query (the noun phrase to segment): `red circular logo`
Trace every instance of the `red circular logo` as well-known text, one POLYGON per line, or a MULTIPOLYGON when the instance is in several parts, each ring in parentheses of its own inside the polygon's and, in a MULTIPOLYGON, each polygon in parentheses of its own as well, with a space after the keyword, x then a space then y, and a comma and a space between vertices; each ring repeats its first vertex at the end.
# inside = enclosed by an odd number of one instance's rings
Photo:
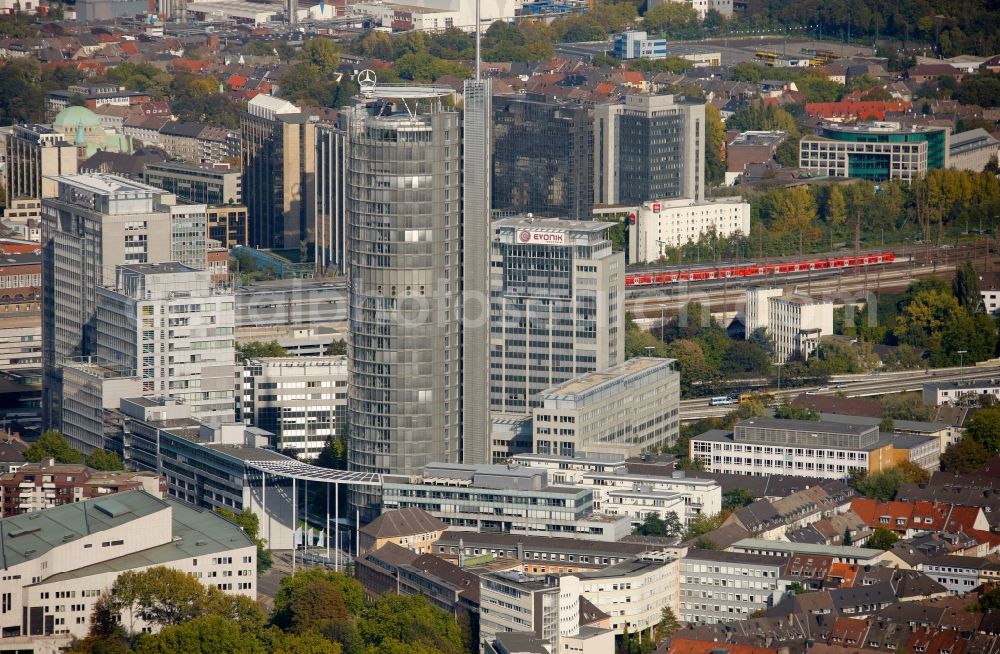
POLYGON ((518 238, 522 242, 526 243, 531 241, 531 232, 527 230, 522 230, 519 234, 518 238))

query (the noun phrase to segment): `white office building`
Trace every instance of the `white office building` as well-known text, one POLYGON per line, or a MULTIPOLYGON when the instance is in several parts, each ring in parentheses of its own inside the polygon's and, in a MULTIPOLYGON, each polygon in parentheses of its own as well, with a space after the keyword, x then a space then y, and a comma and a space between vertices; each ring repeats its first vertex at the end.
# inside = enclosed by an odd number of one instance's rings
MULTIPOLYGON (((138 571, 161 565, 194 575, 200 581, 226 593, 257 599, 256 545, 237 525, 211 512, 188 507, 174 500, 160 499, 140 489, 78 502, 0 520, 3 573, 0 589, 0 627, 4 638, 54 636, 85 638, 91 627, 95 604, 113 585, 120 573, 138 571)), ((122 624, 136 631, 148 627, 139 616, 122 615, 122 624)))
POLYGON ((654 262, 661 258, 667 249, 698 241, 701 236, 714 233, 719 237, 730 237, 736 234, 748 235, 750 231, 750 204, 739 198, 721 198, 709 200, 674 199, 643 202, 635 212, 636 220, 631 230, 629 245, 629 259, 630 263, 654 262))
MULTIPOLYGON (((579 579, 580 594, 602 611, 610 616, 610 629, 619 635, 623 634, 627 623, 630 634, 654 628, 660 620, 663 607, 669 607, 678 617, 680 606, 680 560, 673 558, 665 557, 659 560, 637 559, 622 562, 597 571, 578 573, 574 576, 579 579)), ((560 578, 560 585, 571 583, 574 574, 560 578)))
POLYGON ((932 406, 947 404, 955 405, 972 404, 979 402, 979 397, 986 395, 992 396, 996 400, 1000 400, 1000 378, 985 378, 940 382, 928 382, 923 384, 922 389, 923 403, 932 406))
POLYGON ((280 451, 289 451, 306 458, 316 458, 329 440, 338 437, 346 423, 347 383, 347 356, 317 356, 313 357, 275 357, 252 359, 244 363, 237 378, 237 420, 274 434, 274 448, 280 451))
POLYGON ((776 361, 784 362, 796 355, 806 360, 817 348, 821 337, 833 335, 833 302, 826 299, 817 299, 797 293, 785 293, 782 289, 753 287, 747 289, 746 304, 746 333, 750 334, 758 328, 765 328, 774 340, 776 361))
POLYGON ((175 196, 160 189, 113 175, 99 173, 54 177, 57 187, 56 196, 42 199, 43 296, 48 299, 43 305, 43 363, 45 378, 43 388, 44 415, 47 426, 60 429, 62 392, 61 364, 66 359, 96 354, 96 318, 97 288, 115 284, 116 266, 175 261, 199 270, 206 268, 205 229, 205 205, 178 205, 175 196))
POLYGON ((549 485, 547 470, 509 465, 475 465, 438 463, 426 466, 423 475, 383 475, 382 509, 420 508, 440 519, 454 531, 487 531, 516 534, 573 537, 585 540, 612 541, 619 540, 632 532, 631 520, 624 516, 615 516, 595 511, 593 504, 593 491, 587 487, 549 485))
POLYGON ((566 457, 556 455, 522 454, 513 457, 514 463, 523 466, 548 469, 550 483, 569 486, 582 486, 593 490, 594 509, 613 515, 629 515, 634 525, 642 522, 647 514, 654 513, 662 519, 669 512, 675 512, 684 527, 700 515, 714 515, 722 510, 722 488, 715 480, 685 476, 684 471, 674 471, 672 476, 660 476, 629 474, 624 457, 611 455, 589 454, 566 457))
POLYGON ((231 422, 235 419, 233 382, 235 371, 234 325, 235 321, 233 290, 215 285, 210 272, 172 263, 119 265, 115 285, 97 290, 97 358, 102 362, 128 370, 141 381, 141 392, 143 396, 165 395, 181 400, 191 406, 193 418, 212 423, 231 422))
POLYGON ((709 623, 730 622, 749 618, 752 613, 775 606, 784 598, 793 580, 781 578, 788 557, 695 549, 690 549, 681 561, 680 582, 680 610, 676 614, 681 623, 709 623))
POLYGON ((543 403, 539 394, 551 387, 582 375, 606 369, 624 362, 624 254, 614 252, 607 233, 611 223, 534 218, 528 216, 494 221, 490 297, 491 302, 490 355, 490 407, 493 412, 522 414, 543 403))
POLYGON ((599 452, 636 456, 645 451, 675 443, 679 432, 679 374, 674 368, 675 361, 671 359, 633 358, 611 368, 586 374, 545 390, 538 396, 543 406, 532 409, 534 452, 540 454, 555 454, 572 457, 579 452, 599 452))

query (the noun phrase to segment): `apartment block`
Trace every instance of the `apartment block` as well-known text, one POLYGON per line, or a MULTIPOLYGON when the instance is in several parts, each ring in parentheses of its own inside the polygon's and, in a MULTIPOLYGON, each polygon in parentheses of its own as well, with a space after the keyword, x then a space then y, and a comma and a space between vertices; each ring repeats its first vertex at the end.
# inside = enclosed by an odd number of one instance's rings
POLYGON ((593 112, 589 108, 541 94, 528 93, 493 97, 492 135, 493 143, 492 176, 492 209, 499 212, 564 217, 579 220, 590 219, 594 199, 593 178, 593 112))
POLYGON ((621 60, 627 60, 640 58, 657 59, 665 59, 667 55, 667 42, 665 38, 651 39, 645 31, 627 31, 614 36, 612 55, 621 60))
POLYGON ((949 404, 958 406, 978 402, 981 396, 991 396, 995 399, 1000 400, 1000 378, 986 378, 939 382, 925 382, 922 386, 922 397, 924 404, 935 406, 949 404))
POLYGON ((145 472, 111 471, 98 471, 81 464, 56 464, 50 460, 42 463, 26 463, 15 471, 0 475, 0 505, 3 517, 44 510, 61 505, 130 490, 141 489, 157 497, 162 497, 165 491, 165 484, 159 475, 145 472))
POLYGON ((745 619, 755 612, 775 606, 788 594, 792 580, 781 578, 787 562, 787 557, 696 549, 690 549, 680 563, 680 610, 677 616, 681 622, 710 624, 745 619))
MULTIPOLYGON (((225 593, 257 599, 256 545, 238 526, 209 511, 196 510, 172 500, 158 498, 140 489, 1 519, 4 568, 0 625, 4 637, 65 635, 82 639, 89 632, 96 602, 124 571, 140 571, 160 564, 195 576, 203 584, 214 586, 225 593)), ((144 621, 137 617, 136 629, 146 628, 144 621)))
MULTIPOLYGON (((601 570, 576 574, 580 587, 579 593, 596 607, 610 616, 610 629, 620 636, 627 626, 629 632, 634 633, 652 629, 660 621, 663 608, 668 606, 676 616, 680 616, 680 581, 681 561, 676 558, 657 559, 634 559, 609 566, 601 570)), ((560 585, 565 587, 568 577, 561 577, 560 585)))
POLYGON ((623 516, 611 516, 595 512, 593 505, 593 492, 585 488, 548 485, 546 470, 494 465, 430 464, 420 476, 387 475, 383 477, 383 510, 413 507, 423 509, 449 525, 449 529, 478 531, 485 530, 530 535, 557 535, 596 540, 619 540, 631 531, 631 521, 623 516))
POLYGON ((690 456, 703 461, 709 471, 753 475, 792 474, 834 479, 846 478, 854 469, 875 473, 892 466, 902 458, 895 452, 892 435, 879 433, 879 426, 826 421, 808 421, 756 418, 735 424, 733 433, 713 430, 692 438, 690 444, 690 456))
POLYGON ((572 457, 579 453, 595 452, 634 456, 654 448, 672 445, 676 442, 679 430, 678 414, 680 397, 679 374, 675 368, 676 361, 671 359, 635 358, 597 372, 588 373, 542 391, 538 396, 542 406, 532 409, 534 452, 541 455, 549 454, 572 457))
POLYGON ((237 420, 274 434, 274 448, 280 451, 289 451, 306 458, 316 458, 328 442, 341 435, 346 425, 347 395, 347 356, 323 356, 319 357, 272 357, 246 360, 238 372, 237 405, 237 420))
POLYGON ((41 216, 41 199, 56 196, 57 184, 50 176, 72 175, 77 173, 77 148, 66 140, 62 133, 44 125, 30 124, 26 125, 14 125, 6 135, 4 177, 7 207, 3 217, 22 223, 41 216))
POLYGON ((240 205, 243 199, 241 172, 238 168, 232 168, 227 165, 195 165, 172 161, 148 163, 143 171, 143 179, 145 183, 162 189, 187 202, 210 205, 240 205))
POLYGON ((250 245, 263 248, 298 248, 300 241, 314 242, 314 220, 315 132, 316 118, 304 113, 294 104, 262 93, 251 100, 241 118, 243 187, 245 189, 250 226, 250 245))
POLYGON ((824 124, 815 135, 804 136, 799 143, 799 167, 814 174, 842 177, 860 178, 878 182, 894 179, 911 180, 926 174, 929 169, 949 167, 950 130, 944 127, 926 126, 907 126, 892 122, 871 122, 846 125, 824 124))
POLYGON ((613 251, 607 232, 611 223, 520 217, 495 221, 490 294, 491 308, 490 361, 490 405, 493 412, 522 414, 542 404, 540 395, 545 389, 585 374, 603 370, 624 362, 624 255, 613 251))

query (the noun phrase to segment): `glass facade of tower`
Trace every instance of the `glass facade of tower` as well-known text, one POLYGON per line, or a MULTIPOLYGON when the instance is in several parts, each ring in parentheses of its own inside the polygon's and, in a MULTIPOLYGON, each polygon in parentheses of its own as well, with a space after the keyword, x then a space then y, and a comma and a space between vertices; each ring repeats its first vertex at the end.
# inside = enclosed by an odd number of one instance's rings
MULTIPOLYGON (((416 474, 431 462, 459 462, 461 454, 461 319, 458 303, 461 287, 461 121, 458 113, 443 107, 436 89, 427 89, 427 96, 418 96, 419 89, 408 89, 405 99, 392 98, 390 89, 357 104, 348 115, 347 218, 350 328, 348 413, 350 422, 349 461, 351 470, 380 473, 416 474)), ((378 498, 363 491, 353 494, 353 503, 371 518, 378 498)))
POLYGON ((550 102, 541 94, 529 94, 525 96, 496 96, 493 101, 493 210, 564 217, 581 220, 590 218, 594 200, 593 179, 593 117, 586 107, 550 102))
POLYGON ((619 202, 626 204, 638 204, 648 200, 678 197, 684 195, 684 141, 686 133, 684 113, 661 113, 647 116, 636 112, 619 115, 618 129, 620 141, 619 151, 618 194, 619 202))

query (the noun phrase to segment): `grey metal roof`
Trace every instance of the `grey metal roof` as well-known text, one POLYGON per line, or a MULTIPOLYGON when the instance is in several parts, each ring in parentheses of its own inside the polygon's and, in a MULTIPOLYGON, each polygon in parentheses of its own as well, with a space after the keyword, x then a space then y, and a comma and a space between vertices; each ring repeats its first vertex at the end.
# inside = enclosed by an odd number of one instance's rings
MULTIPOLYGON (((47 583, 87 577, 107 572, 120 572, 136 568, 166 564, 175 561, 209 555, 234 549, 254 546, 254 542, 238 525, 209 510, 192 507, 168 498, 163 502, 172 508, 172 541, 155 547, 48 577, 41 583, 47 583)), ((116 494, 116 499, 124 494, 116 494)))
POLYGON ((38 558, 54 548, 82 537, 124 525, 136 519, 167 509, 171 505, 141 489, 114 494, 114 498, 98 498, 55 507, 42 511, 17 515, 0 520, 0 568, 5 568, 38 558))

